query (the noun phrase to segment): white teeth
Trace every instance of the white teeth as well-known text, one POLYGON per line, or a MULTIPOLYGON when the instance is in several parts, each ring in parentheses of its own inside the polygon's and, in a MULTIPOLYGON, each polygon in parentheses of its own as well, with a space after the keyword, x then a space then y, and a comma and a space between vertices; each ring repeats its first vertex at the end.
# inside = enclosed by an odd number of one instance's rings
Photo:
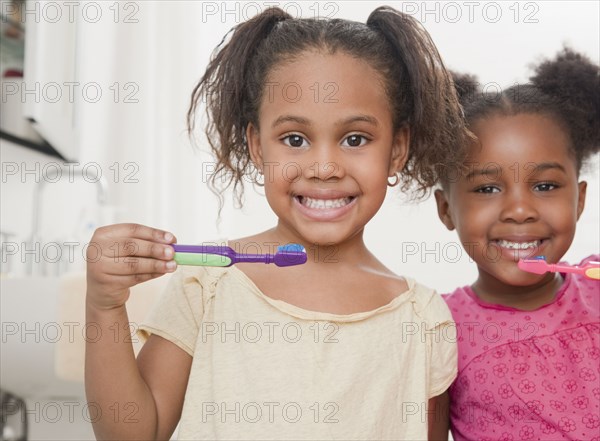
POLYGON ((315 199, 307 197, 300 197, 300 202, 305 206, 312 209, 324 209, 339 208, 344 206, 351 202, 352 198, 350 197, 335 199, 315 199))
POLYGON ((529 242, 512 242, 504 240, 499 240, 498 243, 500 246, 505 248, 512 249, 525 250, 523 249, 535 248, 539 246, 541 242, 540 240, 533 241, 529 242))

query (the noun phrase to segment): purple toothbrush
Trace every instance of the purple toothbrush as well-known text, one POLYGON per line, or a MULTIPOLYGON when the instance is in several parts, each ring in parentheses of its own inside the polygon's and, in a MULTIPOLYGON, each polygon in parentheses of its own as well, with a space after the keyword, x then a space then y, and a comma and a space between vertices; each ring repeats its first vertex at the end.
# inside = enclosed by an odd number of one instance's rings
POLYGON ((172 244, 175 251, 174 260, 180 265, 209 266, 227 267, 237 263, 245 262, 256 263, 263 263, 267 264, 272 263, 280 267, 292 266, 306 263, 307 257, 305 249, 302 245, 296 244, 289 244, 278 247, 275 254, 248 254, 236 253, 231 247, 225 246, 204 246, 184 245, 172 244))

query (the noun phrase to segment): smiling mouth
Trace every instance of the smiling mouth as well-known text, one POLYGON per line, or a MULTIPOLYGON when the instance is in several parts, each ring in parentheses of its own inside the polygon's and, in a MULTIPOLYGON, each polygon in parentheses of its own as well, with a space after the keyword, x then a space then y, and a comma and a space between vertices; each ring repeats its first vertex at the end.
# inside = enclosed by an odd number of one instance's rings
POLYGON ((493 241, 495 243, 500 247, 512 250, 523 250, 534 249, 540 247, 544 240, 536 240, 524 242, 520 242, 510 241, 501 239, 493 241))
POLYGON ((324 210, 328 209, 341 208, 351 203, 355 198, 354 196, 332 199, 322 199, 312 198, 304 196, 296 196, 296 198, 300 204, 308 208, 313 209, 320 209, 324 210))

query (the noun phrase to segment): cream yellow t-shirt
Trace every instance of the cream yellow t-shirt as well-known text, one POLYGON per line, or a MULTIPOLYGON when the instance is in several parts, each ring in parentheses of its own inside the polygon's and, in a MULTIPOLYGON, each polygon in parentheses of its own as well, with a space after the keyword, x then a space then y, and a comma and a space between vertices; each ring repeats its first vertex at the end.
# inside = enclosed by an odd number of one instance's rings
POLYGON ((436 292, 408 279, 409 290, 386 305, 371 311, 346 315, 309 311, 264 295, 244 273, 234 266, 229 268, 181 267, 173 274, 166 290, 141 329, 141 335, 156 334, 172 342, 191 355, 193 360, 179 427, 179 439, 190 440, 223 439, 232 440, 285 439, 304 440, 423 440, 427 439, 427 400, 444 392, 456 376, 457 362, 455 327, 446 304, 436 292))

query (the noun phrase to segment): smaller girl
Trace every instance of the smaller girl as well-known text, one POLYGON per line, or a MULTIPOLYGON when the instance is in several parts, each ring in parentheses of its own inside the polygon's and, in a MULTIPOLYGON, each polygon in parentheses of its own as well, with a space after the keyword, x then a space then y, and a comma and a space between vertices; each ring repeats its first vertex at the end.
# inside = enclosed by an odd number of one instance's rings
MULTIPOLYGON (((565 48, 554 60, 539 64, 530 84, 512 86, 498 97, 475 92, 475 77, 457 78, 457 86, 469 126, 479 140, 470 147, 463 171, 457 180, 447 176, 436 194, 439 217, 449 230, 456 229, 462 244, 477 265, 479 276, 472 285, 456 289, 446 300, 458 325, 459 361, 458 377, 451 387, 451 429, 455 440, 598 440, 600 432, 600 295, 598 282, 570 274, 548 273, 540 275, 523 272, 517 266, 518 259, 544 255, 549 263, 557 263, 569 249, 575 233, 576 223, 584 209, 586 182, 578 180, 583 161, 598 150, 600 126, 599 69, 583 56, 565 48)), ((599 260, 597 255, 584 260, 599 260)))

